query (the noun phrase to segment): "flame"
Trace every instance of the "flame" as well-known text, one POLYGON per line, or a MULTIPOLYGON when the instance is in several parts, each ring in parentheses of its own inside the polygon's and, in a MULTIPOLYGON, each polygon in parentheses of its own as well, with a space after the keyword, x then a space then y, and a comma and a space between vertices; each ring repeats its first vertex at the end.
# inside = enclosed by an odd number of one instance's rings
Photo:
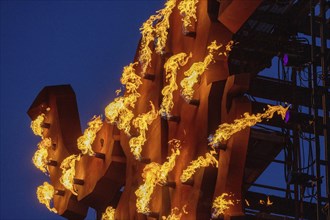
POLYGON ((81 150, 82 154, 87 154, 91 156, 95 155, 95 153, 92 149, 92 144, 94 141, 96 137, 96 133, 100 130, 103 124, 101 117, 99 115, 98 117, 94 116, 88 124, 88 128, 86 129, 85 130, 83 135, 78 138, 77 143, 78 149, 81 150))
POLYGON ((136 137, 134 137, 129 140, 129 144, 131 151, 136 159, 140 159, 141 157, 142 147, 146 141, 146 133, 148 129, 148 126, 157 118, 158 114, 158 113, 155 109, 154 105, 150 101, 151 110, 148 112, 140 115, 136 118, 134 119, 132 123, 134 127, 138 129, 139 135, 136 137))
POLYGON ((169 116, 172 109, 174 105, 173 100, 173 92, 178 89, 178 87, 176 81, 177 71, 179 70, 180 66, 184 66, 188 61, 189 58, 191 58, 192 54, 188 56, 184 53, 180 53, 170 57, 164 65, 165 72, 166 76, 166 82, 169 82, 168 85, 163 88, 162 93, 163 97, 162 102, 160 109, 160 114, 165 116, 169 116))
POLYGON ((173 144, 172 152, 171 156, 167 157, 167 161, 162 165, 154 162, 147 164, 143 170, 142 176, 144 182, 135 192, 137 197, 136 206, 139 213, 147 214, 150 212, 149 205, 150 200, 153 192, 157 184, 162 185, 166 183, 168 174, 175 166, 175 160, 178 155, 180 155, 180 149, 179 151, 180 144, 179 140, 174 139, 169 142, 172 146, 173 144))
POLYGON ((233 206, 235 201, 236 200, 232 200, 228 198, 232 196, 227 193, 223 193, 223 194, 217 197, 216 198, 213 202, 212 207, 213 211, 212 216, 212 218, 218 218, 219 216, 224 214, 229 208, 229 206, 233 206))
POLYGON ((250 206, 250 204, 248 200, 246 199, 245 198, 245 202, 248 207, 250 206))
POLYGON ((205 157, 201 156, 200 156, 195 160, 191 161, 189 166, 184 170, 180 178, 181 182, 185 182, 187 181, 193 176, 197 169, 201 168, 202 167, 207 167, 210 165, 214 165, 212 166, 218 167, 218 160, 213 156, 217 153, 216 152, 215 150, 211 150, 210 152, 206 153, 205 157))
POLYGON ((187 214, 189 213, 185 210, 186 206, 185 204, 182 208, 182 211, 181 213, 177 207, 176 207, 171 210, 171 214, 167 217, 166 216, 162 216, 162 220, 180 220, 182 216, 182 212, 185 214, 187 214))
POLYGON ((109 206, 108 206, 105 211, 102 215, 102 218, 100 219, 105 220, 115 220, 115 209, 113 207, 109 206))
POLYGON ((193 88, 195 84, 199 81, 199 77, 203 74, 209 65, 213 62, 214 62, 214 54, 221 46, 222 48, 222 44, 218 45, 217 45, 216 41, 214 41, 207 47, 208 51, 208 54, 204 59, 203 61, 194 63, 192 65, 184 74, 186 77, 182 80, 180 84, 182 88, 182 89, 181 93, 184 98, 189 101, 193 98, 194 89, 193 88))
POLYGON ((42 134, 44 129, 43 129, 42 125, 45 119, 45 113, 44 115, 43 113, 39 115, 36 119, 32 121, 30 126, 32 130, 35 135, 43 137, 42 134))
POLYGON ((267 206, 269 206, 273 205, 273 203, 270 199, 268 195, 267 197, 267 200, 266 201, 262 200, 259 200, 259 204, 267 206))
POLYGON ((62 170, 62 176, 60 177, 60 181, 63 186, 67 189, 71 191, 74 195, 78 195, 76 189, 75 190, 74 185, 75 169, 76 161, 79 161, 81 157, 80 153, 79 155, 72 155, 64 159, 61 164, 60 167, 62 170))
POLYGON ((197 18, 196 13, 197 6, 196 6, 199 0, 184 0, 179 3, 178 8, 182 17, 183 17, 182 19, 184 28, 186 29, 191 26, 192 26, 192 24, 191 20, 194 19, 196 23, 197 22, 197 18))
POLYGON ((233 45, 234 45, 234 41, 229 41, 225 47, 225 51, 224 52, 220 52, 219 55, 223 55, 227 57, 232 49, 233 45))
POLYGON ((40 143, 38 145, 38 149, 35 153, 32 159, 33 164, 40 170, 44 173, 47 173, 48 171, 47 163, 48 161, 48 150, 51 146, 51 139, 49 138, 44 138, 46 139, 42 139, 40 143))
POLYGON ((50 208, 50 206, 51 200, 52 200, 55 193, 54 187, 47 182, 44 182, 43 185, 38 186, 37 191, 36 190, 37 197, 40 203, 45 205, 48 209, 48 210, 52 212, 57 213, 57 210, 54 208, 50 208))
POLYGON ((114 101, 109 104, 105 109, 105 115, 107 119, 108 119, 110 123, 116 123, 119 130, 123 130, 127 135, 130 135, 130 127, 131 129, 130 123, 134 116, 133 111, 129 108, 134 108, 136 102, 140 95, 137 90, 142 83, 141 77, 136 74, 134 67, 137 63, 132 63, 125 67, 124 67, 121 79, 121 84, 125 85, 127 94, 125 96, 121 96, 114 99, 114 101))
POLYGON ((244 113, 242 118, 238 119, 235 119, 233 123, 230 124, 226 123, 221 124, 216 131, 214 136, 212 137, 210 142, 209 145, 214 146, 216 146, 227 140, 234 134, 248 127, 254 126, 256 124, 262 121, 262 119, 269 119, 273 118, 273 117, 276 112, 279 116, 280 114, 283 120, 285 118, 285 114, 289 107, 284 107, 279 105, 277 106, 272 106, 268 105, 268 109, 263 113, 259 113, 250 115, 249 113, 244 113))
POLYGON ((141 75, 145 75, 147 69, 150 65, 151 61, 152 52, 149 46, 151 42, 155 41, 155 37, 157 37, 156 47, 156 51, 158 54, 162 54, 166 44, 168 32, 167 30, 170 26, 169 22, 169 18, 176 4, 176 0, 169 0, 165 3, 165 7, 162 9, 157 11, 155 15, 151 15, 147 21, 145 21, 140 29, 142 36, 141 40, 141 44, 139 54, 139 62, 141 63, 142 69, 141 75), (153 25, 158 22, 155 26, 153 25))

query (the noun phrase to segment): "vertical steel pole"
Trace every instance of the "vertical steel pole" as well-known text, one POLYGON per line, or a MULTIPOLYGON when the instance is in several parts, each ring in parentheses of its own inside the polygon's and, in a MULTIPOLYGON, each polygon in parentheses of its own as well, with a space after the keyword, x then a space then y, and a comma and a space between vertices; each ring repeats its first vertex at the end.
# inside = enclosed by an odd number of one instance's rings
MULTIPOLYGON (((327 29, 326 24, 326 14, 325 16, 326 11, 325 7, 326 1, 324 0, 320 0, 320 28, 321 52, 320 56, 321 60, 322 76, 322 98, 323 120, 323 131, 324 139, 325 157, 327 162, 326 169, 326 192, 329 203, 329 187, 330 189, 329 182, 329 166, 330 152, 329 139, 330 139, 328 130, 329 126, 329 110, 327 105, 328 91, 328 86, 330 85, 327 85, 328 79, 327 64, 326 59, 326 47, 327 49, 326 40, 326 33, 327 29)), ((330 217, 330 209, 328 208, 327 218, 329 219, 330 217)))
POLYGON ((315 13, 314 0, 310 0, 310 29, 312 40, 311 50, 312 80, 313 89, 312 90, 312 104, 314 112, 314 123, 313 123, 315 139, 315 155, 316 177, 317 181, 316 184, 317 192, 316 190, 317 206, 317 220, 320 220, 321 216, 321 184, 320 179, 321 175, 320 170, 320 143, 319 136, 317 132, 318 124, 317 117, 318 119, 318 107, 316 102, 317 94, 317 86, 318 88, 317 79, 317 71, 315 63, 315 55, 316 39, 314 31, 315 15, 315 13))

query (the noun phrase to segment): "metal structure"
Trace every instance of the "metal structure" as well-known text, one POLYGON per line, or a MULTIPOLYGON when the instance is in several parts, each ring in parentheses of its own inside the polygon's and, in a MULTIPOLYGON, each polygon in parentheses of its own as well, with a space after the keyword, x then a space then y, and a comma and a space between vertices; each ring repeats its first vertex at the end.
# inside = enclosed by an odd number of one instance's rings
MULTIPOLYGON (((99 220, 108 205, 116 208, 115 219, 159 219, 170 214, 173 207, 180 209, 186 205, 185 212, 180 219, 211 219, 212 200, 223 193, 232 193, 232 199, 236 201, 220 218, 229 219, 329 219, 329 175, 328 162, 330 155, 329 132, 329 49, 325 43, 329 38, 329 20, 326 16, 330 1, 262 0, 252 0, 247 3, 241 0, 200 0, 197 5, 197 21, 187 30, 182 30, 181 14, 175 9, 171 15, 167 42, 164 52, 160 55, 153 52, 151 65, 147 70, 139 90, 140 95, 133 110, 135 116, 148 112, 150 100, 157 108, 161 105, 162 95, 161 91, 165 84, 164 64, 173 54, 192 52, 193 56, 186 66, 204 59, 208 46, 214 40, 225 45, 231 40, 235 42, 228 56, 215 55, 216 62, 207 69, 196 87, 193 99, 187 102, 183 99, 178 91, 173 93, 174 106, 171 117, 159 117, 148 127, 147 138, 140 160, 136 160, 130 151, 129 143, 130 137, 118 129, 115 124, 104 123, 92 145, 95 155, 91 156, 85 155, 76 163, 74 180, 77 196, 62 186, 60 182, 61 170, 59 165, 69 155, 79 153, 76 142, 77 138, 82 135, 75 95, 70 85, 44 87, 27 112, 33 121, 42 112, 46 117, 43 136, 51 138, 53 147, 47 151, 53 162, 48 165, 51 182, 57 192, 54 196, 53 203, 59 215, 71 219, 83 219, 86 215, 88 206, 97 210, 99 220), (191 179, 183 184, 180 180, 180 175, 193 159, 203 155, 210 150, 207 141, 210 134, 214 134, 219 124, 230 123, 245 113, 260 113, 269 105, 286 103, 292 104, 285 122, 278 116, 235 134, 217 149, 218 169, 211 166, 199 169, 191 179), (168 141, 174 138, 182 141, 181 152, 174 168, 167 177, 167 184, 156 186, 150 205, 151 212, 143 214, 137 212, 135 191, 143 182, 141 175, 146 164, 153 162, 163 164, 171 153, 168 141), (277 176, 287 183, 285 188, 257 184, 256 180, 272 162, 284 165, 285 176, 277 176), (275 191, 273 195, 268 195, 273 204, 266 205, 259 200, 266 200, 267 195, 251 189, 252 185, 254 189, 265 188, 275 191), (268 69, 277 56, 278 62, 278 73, 269 73, 268 69), (284 160, 274 159, 282 152, 284 160), (316 46, 316 38, 320 39, 321 44, 316 46), (315 8, 319 8, 320 13, 316 16, 315 8), (284 197, 275 192, 286 192, 284 197)), ((184 66, 178 73, 176 81, 181 82, 188 67, 184 66)), ((141 72, 141 66, 136 66, 137 73, 141 72)), ((132 136, 139 132, 133 129, 132 136)))

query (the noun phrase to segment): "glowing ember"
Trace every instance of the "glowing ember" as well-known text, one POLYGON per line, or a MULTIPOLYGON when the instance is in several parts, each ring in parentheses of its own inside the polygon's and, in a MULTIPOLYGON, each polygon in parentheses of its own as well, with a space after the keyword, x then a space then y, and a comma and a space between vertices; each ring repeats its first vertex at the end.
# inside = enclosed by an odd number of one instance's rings
POLYGON ((183 17, 182 19, 184 28, 186 29, 191 26, 192 26, 192 19, 196 21, 194 22, 197 22, 197 18, 196 13, 197 6, 196 6, 199 0, 184 0, 179 3, 178 8, 182 17, 183 17))
POLYGON ((148 129, 148 126, 157 118, 158 114, 158 113, 155 109, 154 105, 150 102, 151 109, 148 113, 142 114, 135 118, 132 123, 139 133, 138 137, 134 137, 129 140, 129 145, 132 153, 137 160, 141 158, 142 147, 146 141, 146 133, 148 129))
POLYGON ((182 88, 181 94, 187 101, 191 100, 193 98, 194 88, 193 88, 196 83, 198 83, 200 77, 211 63, 214 62, 214 53, 223 45, 217 45, 216 41, 213 41, 208 47, 208 54, 204 59, 204 61, 200 62, 193 63, 192 65, 184 74, 186 77, 182 80, 180 84, 182 88))
POLYGON ((110 123, 116 123, 118 128, 119 129, 124 131, 128 135, 130 135, 130 125, 132 118, 133 120, 134 115, 131 109, 135 107, 135 103, 140 95, 137 90, 142 83, 141 81, 141 77, 135 74, 134 66, 138 63, 132 63, 124 68, 121 79, 121 83, 126 86, 126 94, 127 95, 115 98, 114 101, 109 104, 105 109, 105 115, 107 119, 108 119, 110 123))
POLYGON ((160 114, 166 116, 170 116, 170 114, 174 105, 173 100, 173 92, 178 89, 177 82, 176 84, 177 71, 179 70, 180 66, 184 66, 188 61, 189 57, 190 59, 192 55, 191 53, 187 58, 187 54, 183 53, 179 53, 170 57, 164 65, 165 72, 166 76, 166 82, 170 82, 163 88, 162 93, 163 97, 162 102, 160 109, 160 114))
POLYGON ((207 167, 210 165, 214 165, 212 166, 218 167, 218 160, 213 156, 217 153, 216 152, 215 150, 211 150, 210 152, 206 153, 207 154, 203 157, 204 156, 200 156, 195 160, 191 161, 189 166, 184 170, 180 178, 181 182, 185 182, 187 181, 193 176, 197 169, 201 168, 202 167, 207 167))
POLYGON ((259 123, 264 119, 269 119, 273 118, 273 117, 276 112, 279 116, 280 114, 283 120, 285 117, 286 112, 288 109, 288 107, 284 107, 279 105, 277 106, 272 106, 268 105, 268 109, 263 113, 259 113, 250 115, 249 113, 244 113, 242 118, 238 119, 235 119, 233 123, 230 124, 226 123, 221 124, 216 131, 214 136, 212 137, 210 142, 209 145, 213 146, 217 146, 217 145, 222 143, 227 140, 234 134, 248 127, 254 126, 255 124, 259 123))
POLYGON ((43 185, 39 186, 38 186, 36 194, 37 194, 37 197, 40 203, 45 205, 48 209, 48 210, 52 212, 57 213, 57 211, 55 208, 51 208, 50 206, 51 200, 52 200, 55 193, 54 187, 47 182, 44 182, 43 185))
POLYGON ((231 207, 228 206, 233 206, 235 201, 230 199, 231 195, 227 194, 228 193, 223 193, 222 195, 217 197, 213 202, 212 208, 213 210, 212 214, 212 218, 217 218, 221 215, 225 214, 226 210, 227 210, 231 207))
POLYGON ((46 139, 42 139, 40 143, 38 145, 38 149, 35 153, 32 159, 33 164, 40 170, 44 173, 47 173, 48 171, 47 163, 48 161, 48 150, 51 146, 51 139, 49 138, 44 138, 46 139))
POLYGON ((262 200, 261 200, 258 202, 262 205, 269 206, 273 205, 273 203, 270 199, 268 195, 267 197, 267 200, 266 201, 262 200))
POLYGON ((44 129, 43 129, 42 125, 45 119, 45 114, 40 114, 36 119, 31 122, 31 126, 30 126, 32 130, 35 135, 43 137, 42 134, 44 129))
POLYGON ((246 199, 245 198, 245 202, 248 207, 250 206, 250 204, 248 200, 246 199))
POLYGON ((156 48, 156 53, 162 54, 167 40, 168 31, 167 31, 170 26, 169 22, 169 18, 172 12, 172 11, 176 4, 176 0, 168 0, 165 4, 164 8, 156 12, 156 15, 150 16, 148 20, 144 22, 140 29, 142 36, 141 40, 141 44, 139 54, 139 61, 142 67, 142 75, 146 74, 147 67, 150 66, 151 60, 152 52, 149 46, 151 42, 155 41, 155 37, 157 37, 156 48), (154 25, 155 23, 158 23, 154 26, 154 25))
POLYGON ((176 157, 180 154, 179 145, 180 147, 180 141, 175 139, 169 142, 173 147, 171 156, 167 157, 167 161, 163 165, 153 162, 146 165, 143 171, 142 177, 144 182, 135 192, 137 197, 136 206, 139 213, 147 214, 150 212, 149 205, 150 200, 153 192, 157 184, 162 185, 166 183, 168 174, 175 166, 175 161, 176 157))
POLYGON ((102 215, 102 218, 100 219, 105 220, 115 220, 115 209, 113 207, 109 206, 110 207, 107 207, 105 211, 102 215))
POLYGON ((162 216, 162 220, 180 220, 181 218, 183 213, 186 214, 187 214, 189 213, 185 210, 186 206, 186 205, 182 208, 182 212, 181 213, 177 207, 176 207, 171 210, 171 214, 168 217, 162 216))
POLYGON ((95 155, 95 153, 92 149, 92 144, 94 141, 96 137, 96 133, 100 130, 103 124, 101 117, 99 115, 98 117, 94 116, 90 122, 88 122, 88 128, 86 129, 85 130, 83 135, 78 138, 77 143, 78 149, 80 149, 82 153, 83 154, 87 154, 91 156, 95 155))
POLYGON ((230 51, 231 51, 234 44, 234 41, 229 41, 225 47, 225 51, 224 52, 220 52, 219 55, 223 55, 227 57, 228 56, 230 51))
POLYGON ((67 189, 71 191, 74 195, 77 195, 77 192, 74 186, 75 169, 76 161, 79 161, 81 157, 81 155, 71 155, 63 160, 60 167, 62 170, 62 176, 60 177, 60 181, 63 186, 67 189))

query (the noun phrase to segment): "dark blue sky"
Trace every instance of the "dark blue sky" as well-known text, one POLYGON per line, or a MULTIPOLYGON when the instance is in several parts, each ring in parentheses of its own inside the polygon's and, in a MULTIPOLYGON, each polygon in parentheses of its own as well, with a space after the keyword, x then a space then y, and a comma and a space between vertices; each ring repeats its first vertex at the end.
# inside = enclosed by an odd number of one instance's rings
POLYGON ((30 120, 26 112, 32 102, 40 90, 46 85, 71 84, 76 92, 82 127, 86 128, 86 122, 95 114, 102 114, 104 107, 114 98, 114 92, 119 86, 119 78, 123 67, 132 61, 140 37, 139 27, 149 16, 162 7, 164 1, 159 0, 139 1, 117 0, 119 1, 1 1, 1 95, 1 212, 1 219, 63 219, 51 213, 42 205, 38 203, 35 192, 37 186, 49 179, 33 166, 31 159, 36 149, 39 138, 34 136, 30 128, 30 120))

